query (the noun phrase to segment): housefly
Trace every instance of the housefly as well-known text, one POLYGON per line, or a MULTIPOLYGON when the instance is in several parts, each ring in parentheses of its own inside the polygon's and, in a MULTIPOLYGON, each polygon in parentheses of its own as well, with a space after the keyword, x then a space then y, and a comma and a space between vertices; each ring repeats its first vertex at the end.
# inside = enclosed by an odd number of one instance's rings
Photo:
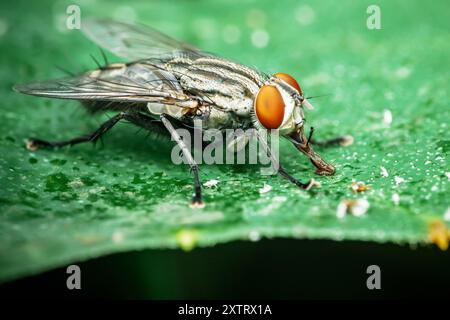
MULTIPOLYGON (((132 62, 109 64, 76 76, 15 86, 14 90, 27 94, 45 97, 78 100, 91 111, 116 111, 116 114, 92 133, 64 141, 48 141, 40 139, 29 139, 27 145, 29 149, 60 147, 86 142, 94 142, 121 120, 125 120, 145 129, 170 135, 180 148, 187 160, 194 178, 194 193, 191 206, 203 206, 198 166, 186 145, 177 133, 177 128, 190 127, 194 120, 201 120, 204 128, 214 128, 219 130, 240 128, 275 129, 294 144, 296 148, 308 157, 316 168, 319 175, 333 175, 336 169, 324 160, 312 149, 311 144, 346 144, 349 140, 346 136, 323 142, 311 140, 312 128, 308 139, 304 133, 304 108, 311 107, 298 83, 292 76, 281 72, 270 76, 244 65, 202 51, 190 45, 175 40, 149 27, 101 19, 84 19, 82 29, 86 36, 101 47, 132 62)), ((317 183, 313 179, 305 183, 293 177, 279 164, 277 170, 279 174, 302 189, 308 190, 317 183)))

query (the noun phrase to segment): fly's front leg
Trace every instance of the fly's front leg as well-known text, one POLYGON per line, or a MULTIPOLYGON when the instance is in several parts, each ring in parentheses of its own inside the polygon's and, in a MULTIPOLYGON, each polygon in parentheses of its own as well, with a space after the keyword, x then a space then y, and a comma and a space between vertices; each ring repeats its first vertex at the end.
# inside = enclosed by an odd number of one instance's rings
POLYGON ((310 142, 314 129, 312 128, 308 139, 304 136, 303 132, 303 128, 291 134, 290 137, 291 140, 299 151, 300 151, 308 157, 312 163, 317 169, 315 174, 322 175, 333 175, 336 170, 334 166, 328 163, 317 153, 311 148, 311 144, 310 142))
POLYGON ((309 143, 303 143, 299 144, 296 144, 297 149, 303 153, 310 158, 311 163, 317 168, 316 173, 316 174, 321 175, 332 175, 334 174, 336 170, 334 166, 328 163, 318 154, 312 149, 309 143))
POLYGON ((182 151, 191 169, 191 171, 194 177, 194 193, 191 205, 191 207, 195 207, 200 208, 204 207, 204 204, 202 200, 201 187, 199 176, 199 169, 197 164, 193 158, 191 153, 182 139, 176 130, 173 126, 168 117, 164 113, 160 117, 161 121, 169 132, 172 138, 178 145, 182 151))
POLYGON ((281 165, 278 160, 273 154, 270 150, 269 145, 268 147, 267 141, 258 134, 257 136, 260 145, 269 157, 273 168, 283 177, 285 178, 298 187, 305 190, 308 190, 315 186, 319 186, 320 184, 312 178, 308 183, 305 183, 295 178, 286 171, 281 165))

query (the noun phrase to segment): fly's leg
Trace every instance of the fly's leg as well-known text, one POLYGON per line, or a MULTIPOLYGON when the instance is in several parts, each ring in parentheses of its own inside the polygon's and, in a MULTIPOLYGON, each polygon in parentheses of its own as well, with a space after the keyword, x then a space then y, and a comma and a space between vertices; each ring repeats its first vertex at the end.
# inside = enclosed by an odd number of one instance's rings
POLYGON ((333 175, 336 170, 334 166, 328 163, 317 153, 311 148, 312 135, 314 131, 312 127, 308 138, 304 137, 303 128, 302 128, 292 133, 288 136, 298 150, 308 157, 313 165, 317 168, 316 174, 321 175, 333 175))
POLYGON ((310 136, 309 134, 308 143, 311 144, 316 145, 321 147, 342 146, 348 146, 352 144, 354 140, 352 136, 348 135, 343 136, 339 136, 331 139, 325 140, 318 140, 312 139, 313 131, 314 133, 314 129, 315 128, 311 127, 310 136))
POLYGON ((204 204, 202 200, 201 187, 199 176, 199 169, 197 164, 193 158, 191 153, 182 139, 172 124, 169 119, 165 114, 161 114, 160 117, 161 121, 169 132, 172 138, 178 145, 182 151, 191 169, 191 171, 194 177, 194 193, 191 205, 191 207, 195 207, 200 208, 204 207, 204 204))
POLYGON ((294 184, 298 187, 305 190, 309 190, 313 187, 316 186, 320 186, 320 183, 312 179, 307 183, 304 183, 299 180, 295 178, 287 172, 286 171, 280 164, 279 166, 278 173, 283 177, 290 181, 290 182, 294 184))
POLYGON ((87 142, 95 142, 104 134, 108 131, 116 124, 121 120, 126 118, 128 114, 126 113, 119 113, 107 121, 103 123, 100 127, 91 134, 85 135, 68 140, 62 141, 48 141, 40 139, 28 139, 27 144, 27 149, 34 151, 41 147, 48 148, 57 148, 67 146, 72 146, 80 143, 87 142))
POLYGON ((332 175, 334 174, 336 170, 334 166, 328 163, 318 154, 311 148, 310 143, 301 143, 295 145, 297 149, 307 156, 310 160, 313 165, 317 168, 316 173, 316 174, 321 175, 332 175))
POLYGON ((190 152, 173 126, 166 116, 164 114, 160 116, 161 122, 155 120, 151 117, 141 113, 135 112, 121 112, 104 123, 96 130, 91 134, 64 141, 60 141, 52 142, 39 139, 28 139, 27 148, 31 150, 35 150, 40 147, 55 148, 72 145, 85 142, 95 142, 104 134, 108 131, 121 120, 125 120, 150 131, 162 134, 167 134, 168 131, 172 137, 177 143, 183 152, 190 165, 194 178, 194 187, 195 191, 192 202, 192 207, 203 207, 204 205, 201 193, 201 186, 199 178, 199 169, 190 152))
POLYGON ((156 121, 150 117, 136 112, 123 112, 116 115, 104 123, 96 130, 93 133, 74 138, 69 140, 61 141, 48 141, 40 139, 28 139, 27 144, 27 149, 34 151, 41 147, 46 148, 57 148, 67 146, 72 146, 80 143, 89 142, 95 142, 121 120, 126 120, 145 129, 161 133, 165 133, 165 129, 156 121))
POLYGON ((319 186, 320 184, 312 178, 308 183, 305 183, 295 178, 286 171, 281 165, 276 157, 271 152, 266 140, 263 138, 258 134, 257 136, 260 145, 269 157, 273 168, 283 177, 285 178, 298 187, 305 190, 309 190, 314 186, 319 186))

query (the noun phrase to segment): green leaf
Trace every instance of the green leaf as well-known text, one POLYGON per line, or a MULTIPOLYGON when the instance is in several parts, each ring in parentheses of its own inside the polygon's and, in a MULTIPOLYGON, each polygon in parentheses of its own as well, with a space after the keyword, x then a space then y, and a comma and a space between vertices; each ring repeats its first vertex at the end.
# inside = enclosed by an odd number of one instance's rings
MULTIPOLYGON (((55 65, 77 72, 95 67, 88 55, 99 51, 76 30, 64 30, 65 7, 72 2, 15 2, 14 7, 1 3, 0 38, 1 79, 0 148, 0 281, 6 281, 110 253, 151 248, 180 248, 186 250, 241 239, 256 241, 263 237, 320 238, 338 240, 350 239, 415 245, 432 241, 444 248, 449 239, 444 214, 449 208, 449 151, 448 67, 449 61, 448 20, 442 13, 447 11, 446 1, 432 1, 425 6, 408 1, 408 15, 404 14, 406 2, 379 1, 382 12, 382 30, 366 29, 366 8, 372 2, 324 1, 306 6, 294 1, 284 1, 275 7, 268 1, 241 1, 238 9, 227 1, 127 2, 139 20, 205 49, 270 72, 288 72, 297 78, 307 95, 331 94, 314 100, 315 110, 307 112, 308 125, 314 125, 317 139, 352 134, 356 143, 346 148, 318 149, 321 154, 337 168, 336 176, 316 178, 311 164, 288 143, 281 143, 281 159, 288 172, 305 181, 314 178, 321 182, 321 187, 305 193, 278 176, 261 176, 257 166, 201 166, 202 181, 219 180, 217 187, 204 190, 206 207, 200 211, 188 207, 193 188, 188 167, 172 165, 170 158, 171 144, 158 137, 147 137, 128 124, 120 124, 105 137, 103 146, 82 145, 66 149, 31 152, 25 149, 24 140, 30 135, 53 140, 70 138, 93 131, 107 116, 89 116, 74 102, 27 97, 11 91, 12 84, 61 76, 55 65), (371 206, 363 216, 336 217, 339 204, 350 199, 366 199, 371 206), (266 30, 270 40, 265 48, 256 48, 250 39, 257 28, 266 30), (372 188, 357 194, 350 188, 352 181, 361 181, 372 188), (384 109, 394 116, 391 125, 383 122, 384 109), (273 188, 263 195, 258 191, 266 183, 273 188), (227 35, 234 27, 240 31, 232 37, 227 35), (381 166, 386 169, 388 176, 381 175, 381 166)), ((82 6, 82 16, 120 15, 119 0, 82 6)))

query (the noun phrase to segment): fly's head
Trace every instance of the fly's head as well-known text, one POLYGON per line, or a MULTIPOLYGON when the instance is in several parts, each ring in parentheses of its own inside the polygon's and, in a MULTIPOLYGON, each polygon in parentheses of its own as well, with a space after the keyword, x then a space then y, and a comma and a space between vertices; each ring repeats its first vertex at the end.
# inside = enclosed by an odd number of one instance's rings
POLYGON ((266 81, 257 94, 254 104, 254 109, 258 126, 268 129, 278 129, 283 136, 289 136, 297 132, 302 133, 305 118, 303 108, 312 108, 308 101, 304 98, 303 93, 297 81, 290 75, 283 73, 276 73, 266 81))
POLYGON ((334 174, 335 168, 323 160, 310 146, 309 139, 305 137, 304 130, 304 124, 305 120, 303 108, 313 109, 312 107, 303 95, 301 88, 296 80, 290 75, 283 73, 276 73, 267 80, 259 90, 254 103, 254 109, 256 117, 255 124, 257 127, 269 129, 278 129, 281 135, 290 140, 296 147, 300 151, 309 157, 312 163, 316 166, 318 175, 329 175, 334 174))

